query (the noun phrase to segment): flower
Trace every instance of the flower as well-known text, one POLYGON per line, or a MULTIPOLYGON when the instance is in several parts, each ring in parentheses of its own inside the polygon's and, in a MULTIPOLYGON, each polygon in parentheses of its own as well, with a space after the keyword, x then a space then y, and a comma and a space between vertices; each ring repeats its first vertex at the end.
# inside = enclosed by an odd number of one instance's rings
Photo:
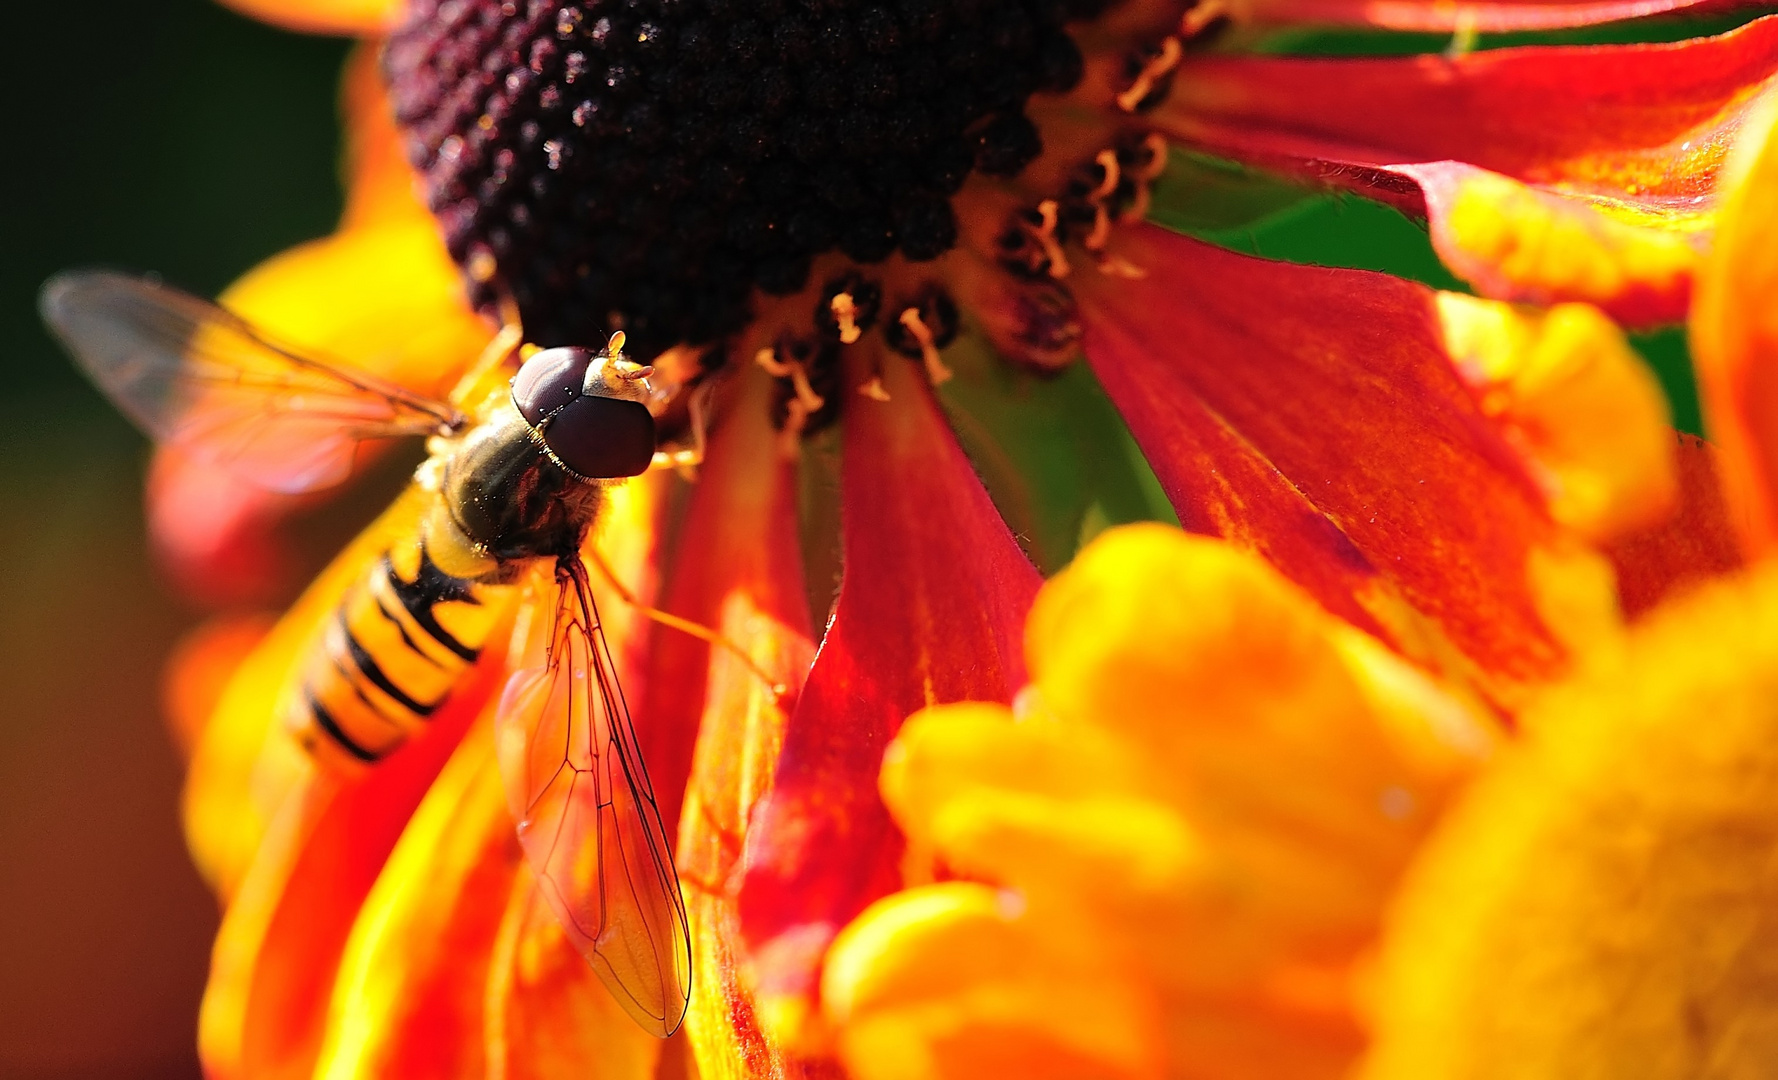
MULTIPOLYGON (((876 791, 880 758, 908 714, 940 702, 1009 701, 1025 682, 1024 625, 1042 578, 1018 538, 1058 566, 1090 523, 1143 516, 1122 420, 1183 524, 1258 553, 1293 585, 1248 583, 1324 643, 1289 655, 1344 679, 1326 641, 1373 635, 1363 674, 1400 695, 1421 668, 1446 682, 1455 712, 1510 718, 1613 614, 1601 543, 1652 604, 1684 573, 1653 528, 1680 492, 1659 392, 1602 309, 1638 325, 1684 312, 1725 143, 1778 65, 1778 21, 1668 46, 1547 47, 1396 61, 1273 58, 1232 49, 1248 29, 1309 16, 1366 25, 1473 30, 1580 24, 1684 3, 1204 4, 766 5, 750 15, 486 0, 390 5, 242 0, 241 6, 291 23, 385 35, 386 104, 369 50, 353 60, 346 95, 357 133, 353 196, 338 234, 256 269, 225 300, 281 337, 432 392, 451 387, 500 317, 541 343, 580 342, 621 326, 677 395, 661 422, 685 446, 716 416, 697 484, 656 473, 614 498, 594 540, 621 580, 645 600, 718 629, 792 690, 782 701, 731 657, 655 627, 608 595, 604 608, 689 899, 696 985, 687 1038, 704 1073, 821 1072, 852 1018, 824 988, 833 938, 870 904, 904 884, 903 836, 876 791), (1381 195, 1430 217, 1438 249, 1487 299, 1444 294, 1382 275, 1280 264, 1234 254, 1142 221, 1176 146, 1209 150, 1381 195), (821 427, 843 412, 837 470, 821 427), (1027 479, 1044 457, 1064 461, 1039 488, 1027 479)), ((281 683, 379 542, 412 527, 416 508, 404 500, 336 563, 233 672, 195 747, 187 815, 195 857, 227 901, 199 1038, 216 1077, 488 1070, 546 1075, 584 1059, 648 1069, 661 1050, 626 1023, 543 909, 496 797, 487 712, 501 666, 496 648, 420 737, 362 778, 319 771, 267 722, 281 683)), ((226 549, 236 527, 276 511, 238 491, 212 516, 157 510, 184 551, 226 549)), ((156 507, 178 507, 195 465, 166 461, 156 507)), ((1342 697, 1352 732, 1374 718, 1360 686, 1342 697)), ((1681 447, 1679 477, 1698 475, 1702 450, 1681 447)), ((1363 914, 1333 936, 1361 939, 1363 914)), ((1386 893, 1389 866, 1361 888, 1386 893)))
POLYGON ((974 879, 913 886, 876 903, 840 934, 826 962, 822 1000, 850 1075, 866 1078, 977 1076, 1227 1076, 1400 1078, 1743 1075, 1761 1072, 1771 1057, 1773 936, 1766 927, 1778 830, 1773 801, 1778 574, 1766 525, 1775 487, 1762 462, 1777 435, 1760 372, 1778 360, 1778 341, 1761 319, 1778 287, 1768 235, 1778 204, 1778 97, 1752 116, 1692 325, 1723 456, 1733 520, 1757 562, 1660 605, 1636 625, 1599 624, 1574 674, 1543 691, 1507 734, 1238 551, 1146 526, 1107 534, 1043 589, 1026 626, 1031 685, 1014 704, 931 707, 907 721, 884 759, 881 787, 918 865, 974 879))

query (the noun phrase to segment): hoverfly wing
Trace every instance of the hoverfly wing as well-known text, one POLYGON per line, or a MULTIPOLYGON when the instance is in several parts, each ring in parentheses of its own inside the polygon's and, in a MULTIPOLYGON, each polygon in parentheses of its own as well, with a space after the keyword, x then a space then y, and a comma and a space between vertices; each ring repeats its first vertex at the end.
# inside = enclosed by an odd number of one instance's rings
POLYGON ((541 573, 535 576, 515 634, 514 665, 496 715, 496 735, 502 776, 523 849, 543 893, 565 931, 620 1004, 646 1031, 663 1038, 675 1032, 686 1013, 691 975, 687 920, 670 849, 582 563, 574 556, 558 563, 553 589, 541 573))
POLYGON ((57 275, 44 285, 40 298, 41 315, 87 374, 113 402, 157 442, 177 446, 262 487, 287 494, 323 488, 346 479, 359 444, 369 439, 430 434, 464 423, 456 410, 384 381, 308 358, 273 344, 240 317, 199 298, 146 279, 102 271, 75 271, 57 275))

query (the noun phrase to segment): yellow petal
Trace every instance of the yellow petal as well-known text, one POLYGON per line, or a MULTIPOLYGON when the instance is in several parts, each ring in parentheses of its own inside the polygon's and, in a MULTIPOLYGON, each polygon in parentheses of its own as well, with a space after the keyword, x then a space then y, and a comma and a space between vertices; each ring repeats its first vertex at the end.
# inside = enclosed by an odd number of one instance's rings
POLYGON ((1723 184, 1726 191, 1716 243, 1700 279, 1691 325, 1691 337, 1710 434, 1724 453, 1720 460, 1725 490, 1749 551, 1767 553, 1778 547, 1778 242, 1778 97, 1775 93, 1748 120, 1723 184))
POLYGON ((1431 197, 1447 205, 1435 209, 1433 240, 1443 260, 1488 295, 1535 301, 1563 298, 1595 303, 1628 313, 1680 311, 1700 261, 1700 244, 1715 222, 1709 205, 1653 211, 1633 201, 1540 188, 1482 169, 1457 166, 1453 184, 1431 197))
POLYGON ((1542 312, 1451 293, 1440 293, 1437 304, 1448 347, 1484 409, 1520 448, 1547 496, 1551 515, 1590 540, 1600 541, 1658 521, 1672 509, 1678 494, 1676 450, 1664 397, 1657 381, 1612 323, 1599 310, 1583 304, 1562 304, 1542 312))
POLYGON ((396 24, 402 9, 401 0, 222 0, 225 4, 249 16, 290 29, 312 33, 371 36, 381 34, 396 24))
POLYGON ((462 297, 460 276, 430 221, 409 221, 348 230, 293 248, 262 263, 226 290, 219 301, 284 344, 382 376, 423 393, 444 397, 492 336, 490 328, 469 310, 462 297))
POLYGON ((1575 681, 1555 691, 1527 716, 1528 738, 1502 756, 1439 830, 1405 888, 1387 938, 1378 1002, 1378 1040, 1365 1080, 1433 1080, 1510 1076, 1520 1080, 1590 1077, 1747 1077, 1768 1075, 1778 1052, 1778 817, 1778 565, 1768 565, 1659 610, 1634 630, 1627 645, 1593 655, 1575 681))

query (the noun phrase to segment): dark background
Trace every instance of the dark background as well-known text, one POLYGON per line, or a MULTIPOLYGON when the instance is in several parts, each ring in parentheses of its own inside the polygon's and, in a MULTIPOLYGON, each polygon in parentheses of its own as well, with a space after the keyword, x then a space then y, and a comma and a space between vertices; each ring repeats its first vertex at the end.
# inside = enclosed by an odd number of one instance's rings
POLYGON ((0 1078, 196 1078, 196 1012, 217 917, 215 904, 186 858, 177 815, 181 765, 159 714, 160 670, 168 649, 203 614, 176 598, 151 567, 143 539, 140 484, 147 445, 76 374, 39 326, 33 300, 40 281, 61 267, 96 264, 160 272, 170 281, 210 296, 251 265, 290 244, 329 232, 338 214, 336 80, 348 43, 283 33, 239 17, 206 0, 91 0, 15 3, 6 8, 7 59, 0 69, 6 117, 0 152, 0 604, 0 1078))

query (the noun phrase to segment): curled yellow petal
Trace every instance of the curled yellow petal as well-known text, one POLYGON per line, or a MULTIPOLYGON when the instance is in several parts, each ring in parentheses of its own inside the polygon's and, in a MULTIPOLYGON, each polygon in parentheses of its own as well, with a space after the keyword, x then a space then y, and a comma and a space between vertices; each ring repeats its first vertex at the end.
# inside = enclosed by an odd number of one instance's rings
POLYGON ((856 1080, 967 1080, 990 1076, 1043 1078, 1157 1078, 1163 1075, 1154 1001, 1144 1001, 1104 963, 1065 967, 1051 961, 1030 927, 1017 918, 1018 900, 985 886, 959 882, 912 890, 878 901, 834 942, 824 974, 822 994, 844 1026, 839 1052, 856 1080))
POLYGON ((1584 304, 1562 304, 1540 312, 1458 294, 1440 293, 1437 307, 1448 347, 1486 413, 1503 425, 1545 491, 1551 515, 1590 540, 1604 540, 1655 522, 1672 509, 1678 493, 1676 450, 1664 397, 1657 381, 1614 325, 1599 310, 1584 304))
POLYGON ((938 870, 992 884, 926 884, 886 898, 848 927, 827 959, 822 1004, 849 1070, 871 1080, 937 1076, 1153 1076, 1328 1078, 1342 1076, 1361 1047, 1353 1000, 1356 967, 1376 931, 1386 899, 1452 783, 1468 774, 1491 740, 1473 712, 1383 648, 1333 618, 1252 553, 1155 525, 1108 531, 1040 592, 1026 626, 1031 683, 1014 705, 962 704, 927 708, 906 721, 884 759, 880 791, 908 841, 904 877, 929 882, 938 870))

